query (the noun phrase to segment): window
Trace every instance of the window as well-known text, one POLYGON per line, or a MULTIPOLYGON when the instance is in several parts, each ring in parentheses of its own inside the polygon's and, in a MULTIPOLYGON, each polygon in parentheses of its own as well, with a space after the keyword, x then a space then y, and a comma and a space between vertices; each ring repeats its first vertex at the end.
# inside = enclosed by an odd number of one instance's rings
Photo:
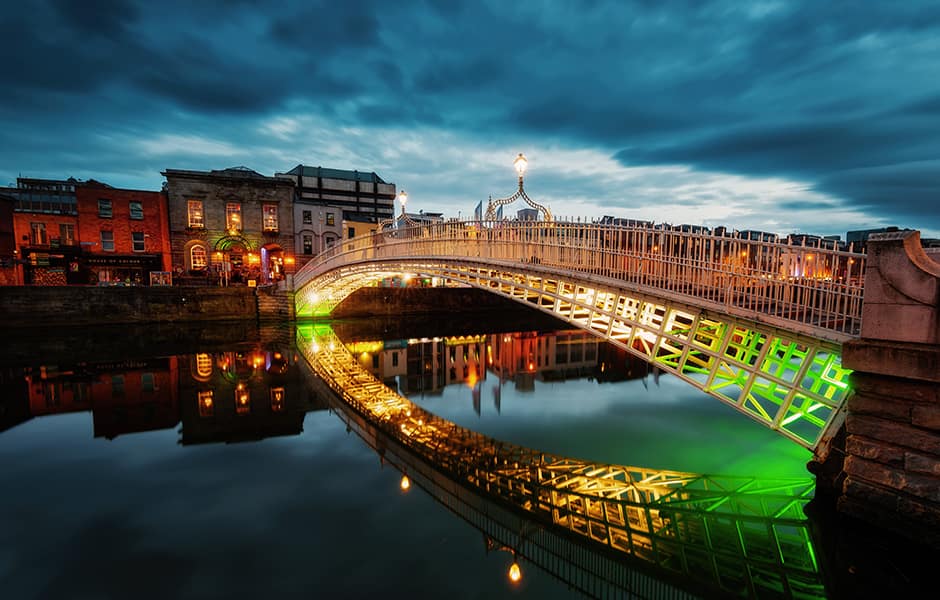
POLYGON ((59 224, 60 244, 63 245, 75 245, 74 225, 70 224, 59 224))
POLYGON ((236 414, 241 415, 245 415, 250 413, 250 395, 249 391, 244 383, 238 383, 235 390, 235 402, 236 414))
POLYGON ((302 243, 303 247, 303 255, 312 255, 312 235, 303 235, 302 243))
POLYGON ((312 224, 312 211, 308 210, 303 210, 302 213, 302 223, 305 224, 312 224))
POLYGON ((285 405, 285 390, 282 386, 270 389, 271 408, 273 412, 283 412, 285 405))
POLYGON ((207 252, 205 247, 200 245, 195 245, 190 249, 191 269, 204 269, 207 265, 207 252))
POLYGON ((197 375, 202 378, 208 378, 212 373, 212 360, 209 354, 203 353, 195 354, 196 368, 197 375))
POLYGON ((398 352, 393 352, 392 355, 392 365, 393 367, 397 367, 399 362, 399 357, 398 352))
POLYGON ((330 212, 329 211, 326 215, 326 225, 330 226, 334 226, 335 222, 334 213, 330 212))
POLYGON ((203 202, 200 200, 188 200, 188 223, 190 228, 204 228, 204 223, 203 202))
POLYGON ((353 227, 349 227, 348 230, 348 234, 347 239, 351 239, 355 237, 355 228, 353 227))
POLYGON ((155 377, 154 373, 141 373, 141 388, 143 392, 153 392, 157 390, 155 383, 155 377))
POLYGON ((102 230, 100 231, 101 241, 101 245, 102 251, 112 252, 115 250, 114 241, 114 236, 113 231, 102 230))
POLYGON ((101 218, 112 218, 112 203, 110 199, 98 199, 98 216, 101 218))
POLYGON ((226 203, 226 229, 233 231, 241 231, 242 227, 241 216, 241 205, 238 203, 226 203))
POLYGON ((329 235, 325 237, 325 239, 326 247, 331 248, 332 248, 336 240, 336 236, 329 236, 329 235))
POLYGON ((117 397, 124 396, 125 390, 125 379, 124 375, 112 375, 111 379, 112 395, 113 397, 117 397))
POLYGON ((138 201, 131 201, 129 204, 130 215, 130 219, 135 220, 143 220, 144 216, 142 203, 138 201))
POLYGON ((34 245, 48 245, 48 240, 46 230, 46 223, 31 223, 31 231, 30 242, 34 245))
POLYGON ((145 252, 145 237, 143 232, 132 232, 131 236, 132 238, 132 248, 134 252, 145 252))
POLYGON ((378 369, 379 365, 379 355, 377 354, 373 354, 372 359, 372 365, 373 369, 378 369))
POLYGON ((263 204, 263 231, 275 232, 278 231, 278 211, 277 213, 278 206, 275 204, 263 204))
POLYGON ((208 417, 213 416, 214 410, 213 391, 211 390, 197 392, 199 417, 208 417))

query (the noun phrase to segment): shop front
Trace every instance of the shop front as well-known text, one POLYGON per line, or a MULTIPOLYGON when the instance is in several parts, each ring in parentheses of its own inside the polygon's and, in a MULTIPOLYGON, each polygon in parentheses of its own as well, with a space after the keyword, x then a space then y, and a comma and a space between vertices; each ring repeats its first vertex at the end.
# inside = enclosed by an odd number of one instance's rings
POLYGON ((162 272, 162 261, 160 255, 146 254, 135 254, 133 255, 96 255, 84 257, 84 269, 87 274, 88 283, 105 286, 128 285, 149 285, 151 272, 162 272))

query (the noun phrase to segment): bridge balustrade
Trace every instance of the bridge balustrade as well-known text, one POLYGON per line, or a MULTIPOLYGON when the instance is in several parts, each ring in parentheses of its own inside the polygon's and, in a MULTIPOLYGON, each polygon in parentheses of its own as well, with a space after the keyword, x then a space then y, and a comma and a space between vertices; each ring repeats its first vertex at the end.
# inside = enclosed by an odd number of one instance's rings
POLYGON ((554 272, 564 270, 610 279, 621 285, 679 295, 722 307, 731 314, 767 316, 793 325, 794 331, 829 331, 836 342, 859 336, 861 323, 865 254, 822 246, 750 239, 732 234, 718 235, 660 227, 627 226, 565 221, 542 222, 458 221, 396 229, 344 241, 315 258, 295 275, 295 289, 300 289, 314 278, 336 268, 356 263, 416 258, 440 261, 454 258, 489 265, 502 265, 554 272))

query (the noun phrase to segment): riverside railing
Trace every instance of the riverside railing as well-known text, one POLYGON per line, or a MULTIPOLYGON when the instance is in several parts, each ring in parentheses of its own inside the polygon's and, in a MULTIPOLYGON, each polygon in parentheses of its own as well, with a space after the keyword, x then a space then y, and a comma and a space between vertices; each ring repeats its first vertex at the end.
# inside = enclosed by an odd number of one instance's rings
POLYGON ((599 277, 640 290, 659 291, 690 298, 745 316, 763 315, 781 321, 833 332, 845 340, 860 334, 865 254, 839 248, 828 240, 797 244, 754 232, 714 233, 684 230, 664 225, 639 225, 629 226, 567 221, 540 222, 472 221, 451 221, 442 223, 401 228, 343 241, 315 258, 295 275, 295 289, 300 289, 318 275, 348 264, 366 261, 408 259, 444 260, 457 259, 498 267, 525 265, 527 269, 553 273, 567 271, 599 277))

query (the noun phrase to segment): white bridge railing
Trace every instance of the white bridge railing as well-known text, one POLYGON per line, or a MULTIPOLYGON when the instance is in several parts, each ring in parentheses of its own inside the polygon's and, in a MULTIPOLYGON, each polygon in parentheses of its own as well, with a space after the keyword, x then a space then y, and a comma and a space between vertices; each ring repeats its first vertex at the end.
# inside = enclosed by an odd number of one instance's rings
POLYGON ((726 307, 733 314, 748 313, 764 315, 793 324, 794 330, 819 329, 833 332, 838 339, 858 336, 861 324, 865 254, 828 247, 827 241, 800 245, 765 239, 749 239, 742 234, 715 235, 707 233, 684 231, 667 226, 626 226, 576 222, 453 221, 394 230, 346 240, 313 259, 295 274, 294 285, 298 291, 324 273, 354 263, 417 258, 435 260, 460 259, 496 266, 524 265, 531 269, 587 273, 650 292, 661 291, 726 307))

